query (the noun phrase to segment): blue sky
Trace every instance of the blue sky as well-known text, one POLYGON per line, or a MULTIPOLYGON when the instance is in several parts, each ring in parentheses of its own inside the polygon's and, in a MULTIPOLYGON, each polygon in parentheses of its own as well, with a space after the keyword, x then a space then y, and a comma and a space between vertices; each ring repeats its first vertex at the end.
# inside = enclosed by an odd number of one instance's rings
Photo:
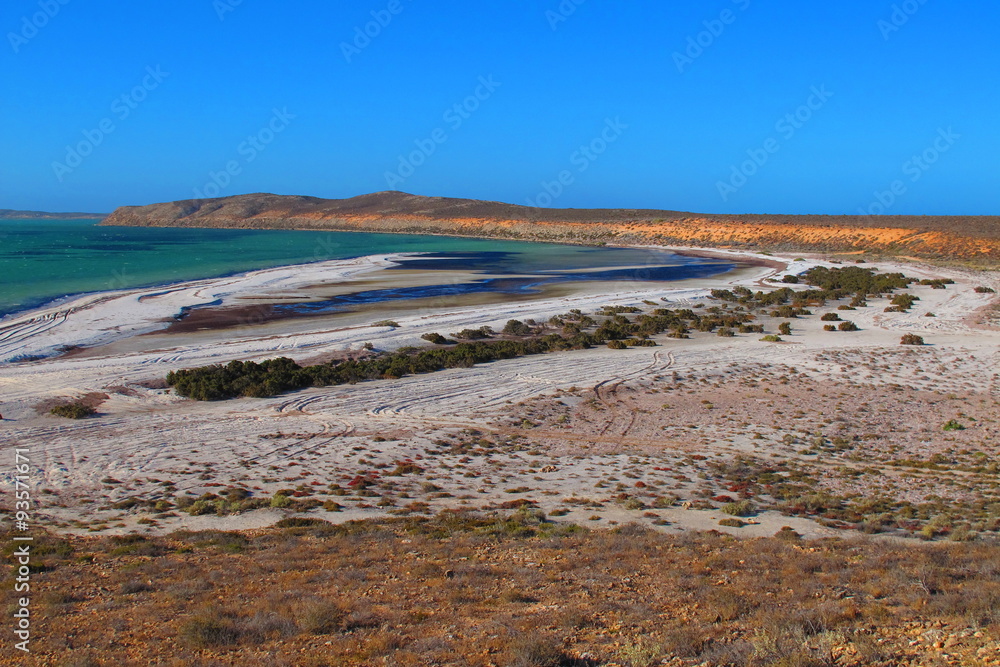
POLYGON ((694 2, 570 0, 427 1, 183 0, 125 3, 102 0, 8 0, 0 9, 0 119, 0 208, 109 211, 118 205, 263 191, 339 198, 386 189, 560 207, 658 208, 719 213, 999 214, 997 174, 1000 50, 995 47, 1000 8, 993 0, 805 3, 722 0, 694 2))

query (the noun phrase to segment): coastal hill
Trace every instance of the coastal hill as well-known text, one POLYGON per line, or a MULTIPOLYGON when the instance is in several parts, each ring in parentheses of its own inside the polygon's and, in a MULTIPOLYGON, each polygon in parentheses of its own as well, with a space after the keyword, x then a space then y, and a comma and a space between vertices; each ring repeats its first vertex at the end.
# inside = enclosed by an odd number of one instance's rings
POLYGON ((26 211, 6 209, 0 209, 0 219, 51 220, 103 219, 108 214, 69 212, 65 213, 61 213, 34 211, 26 211))
POLYGON ((979 261, 992 265, 1000 260, 1000 216, 834 216, 820 215, 710 215, 675 211, 632 209, 549 209, 478 200, 420 196, 392 191, 341 199, 259 194, 120 207, 100 224, 125 226, 214 227, 260 229, 305 229, 396 233, 438 234, 586 244, 631 243, 737 248, 756 248, 791 251, 859 252, 979 261))

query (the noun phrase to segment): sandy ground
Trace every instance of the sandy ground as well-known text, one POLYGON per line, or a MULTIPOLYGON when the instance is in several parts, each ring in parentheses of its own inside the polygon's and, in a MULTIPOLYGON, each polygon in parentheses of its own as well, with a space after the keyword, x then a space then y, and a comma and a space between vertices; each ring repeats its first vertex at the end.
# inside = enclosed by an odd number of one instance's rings
MULTIPOLYGON (((465 306, 437 303, 391 313, 400 326, 370 326, 387 314, 360 313, 341 320, 299 320, 226 330, 172 334, 152 333, 183 304, 228 302, 252 288, 284 291, 292 285, 364 277, 392 260, 391 256, 312 265, 308 277, 292 268, 255 272, 238 285, 231 279, 99 296, 4 323, 0 341, 0 388, 4 441, 30 449, 38 519, 62 529, 166 532, 181 527, 238 529, 267 525, 286 515, 283 509, 263 509, 225 517, 165 511, 154 517, 115 503, 242 487, 258 498, 286 489, 341 505, 340 511, 311 510, 332 521, 459 507, 490 509, 530 503, 565 520, 593 526, 643 520, 667 530, 718 529, 745 535, 769 535, 786 525, 812 537, 837 532, 810 519, 764 510, 740 528, 719 527, 719 508, 703 509, 706 492, 726 493, 722 478, 706 474, 709 464, 751 455, 808 463, 816 458, 801 453, 807 435, 821 426, 872 439, 849 453, 876 463, 955 450, 977 451, 993 460, 1000 445, 996 422, 1000 387, 1000 329, 988 324, 987 310, 997 303, 996 295, 975 293, 977 284, 1000 288, 997 275, 893 262, 871 265, 920 278, 953 278, 948 289, 911 288, 920 299, 910 313, 883 313, 884 299, 843 315, 858 323, 860 332, 825 332, 818 316, 792 321, 794 333, 779 344, 760 342, 756 334, 727 339, 704 333, 685 341, 657 337, 658 347, 619 351, 602 348, 523 358, 396 380, 308 390, 274 398, 195 403, 143 385, 173 370, 235 359, 259 359, 282 355, 302 360, 360 349, 367 341, 384 350, 423 344, 419 335, 489 325, 498 329, 511 318, 543 320, 576 307, 587 313, 607 304, 641 305, 645 299, 673 307, 710 305, 709 290, 729 284, 758 288, 786 272, 766 266, 672 286, 618 284, 571 295, 513 303, 465 306), (107 394, 96 418, 72 421, 39 413, 39 404, 94 393, 107 394), (360 476, 377 481, 372 495, 334 494, 329 484, 346 485, 360 476), (9 362, 69 345, 93 345, 86 355, 9 362), (968 422, 968 430, 943 435, 938 422, 954 416, 968 422), (929 346, 900 348, 902 333, 922 334, 929 346), (678 499, 671 507, 654 507, 652 500, 669 492, 678 499), (390 475, 400 463, 411 463, 416 471, 390 475), (620 503, 622 495, 639 498, 641 508, 620 503), (791 382, 796 395, 776 397, 791 382)), ((911 475, 884 479, 917 498, 943 493, 939 480, 928 480, 922 493, 911 475)), ((818 256, 755 257, 787 263, 789 274, 831 263, 818 256)), ((865 482, 843 474, 830 488, 866 492, 865 482)), ((845 456, 826 461, 838 471, 861 464, 845 456)), ((973 493, 956 485, 949 492, 973 493)), ((10 472, 0 478, 10 488, 10 472)))

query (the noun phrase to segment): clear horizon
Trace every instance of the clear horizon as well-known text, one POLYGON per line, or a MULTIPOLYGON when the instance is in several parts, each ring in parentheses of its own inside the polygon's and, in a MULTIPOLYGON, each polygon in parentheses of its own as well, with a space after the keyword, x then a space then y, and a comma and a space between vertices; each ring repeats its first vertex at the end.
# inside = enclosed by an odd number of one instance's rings
POLYGON ((956 6, 925 0, 784 8, 748 0, 718 0, 692 8, 641 3, 611 7, 584 0, 531 0, 519 6, 420 5, 409 0, 377 0, 346 7, 296 1, 276 10, 244 0, 182 0, 164 8, 66 0, 17 0, 0 9, 5 97, 0 103, 8 130, 0 140, 0 207, 18 210, 110 213, 117 206, 262 192, 341 199, 384 190, 559 208, 648 208, 713 214, 988 215, 1000 214, 1000 190, 991 184, 1000 132, 994 121, 1000 92, 988 82, 1000 63, 993 36, 1000 8, 983 0, 956 6))

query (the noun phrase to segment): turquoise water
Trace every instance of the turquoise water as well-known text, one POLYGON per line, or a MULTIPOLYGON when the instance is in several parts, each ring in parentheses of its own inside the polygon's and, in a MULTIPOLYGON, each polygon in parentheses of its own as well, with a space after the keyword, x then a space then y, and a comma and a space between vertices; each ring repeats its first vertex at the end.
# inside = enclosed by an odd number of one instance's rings
MULTIPOLYGON (((670 263, 678 268, 668 276, 633 271, 633 279, 668 279, 717 273, 733 268, 728 262, 682 257, 661 251, 603 248, 434 236, 334 232, 118 227, 101 227, 92 220, 0 220, 0 315, 36 307, 54 299, 75 294, 163 284, 227 275, 262 268, 395 252, 426 252, 441 255, 441 261, 414 267, 427 270, 454 269, 480 269, 503 274, 571 271, 601 267, 637 267, 670 263)), ((609 274, 600 278, 630 279, 609 274)))

